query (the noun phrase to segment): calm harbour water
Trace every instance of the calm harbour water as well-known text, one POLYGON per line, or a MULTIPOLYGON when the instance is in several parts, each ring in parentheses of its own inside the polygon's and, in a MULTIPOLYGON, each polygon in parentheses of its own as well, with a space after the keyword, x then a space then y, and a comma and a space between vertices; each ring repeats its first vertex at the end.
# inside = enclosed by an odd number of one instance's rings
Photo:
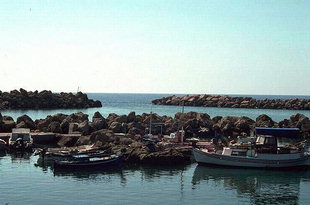
POLYGON ((76 172, 54 172, 51 168, 34 166, 38 157, 5 155, 0 158, 0 204, 25 204, 38 205, 45 204, 52 205, 65 204, 69 205, 100 204, 133 204, 137 205, 152 204, 167 204, 171 205, 178 204, 291 204, 310 204, 310 171, 304 171, 295 172, 285 171, 250 170, 242 169, 228 169, 200 166, 195 163, 190 165, 172 167, 126 166, 111 170, 104 170, 76 172))
MULTIPOLYGON (((186 166, 168 167, 127 166, 114 170, 100 170, 84 172, 54 172, 51 168, 34 166, 37 160, 37 156, 25 156, 3 155, 0 159, 0 204, 21 205, 39 205, 44 204, 51 205, 65 204, 69 205, 90 204, 133 204, 137 205, 152 204, 167 204, 171 205, 178 204, 310 204, 310 171, 276 171, 216 168, 199 166, 195 163, 186 166)), ((1 111, 2 115, 9 115, 15 118, 25 113, 34 119, 44 118, 48 115, 59 113, 71 113, 81 111, 92 116, 94 112, 99 111, 106 117, 109 113, 126 114, 134 110, 137 114, 148 113, 152 110, 161 115, 168 115, 173 116, 176 112, 180 112, 181 108, 177 106, 151 106, 151 100, 165 96, 160 94, 89 94, 90 98, 101 100, 103 104, 103 108, 97 108, 77 110, 73 109, 67 110, 31 110, 1 111)), ((287 118, 296 113, 303 113, 310 118, 310 111, 268 110, 213 108, 185 107, 185 112, 194 111, 208 113, 211 117, 218 116, 247 116, 254 119, 261 114, 267 114, 277 121, 287 118)), ((288 98, 288 96, 273 96, 277 98, 288 98)), ((266 96, 255 96, 260 99, 266 96)))

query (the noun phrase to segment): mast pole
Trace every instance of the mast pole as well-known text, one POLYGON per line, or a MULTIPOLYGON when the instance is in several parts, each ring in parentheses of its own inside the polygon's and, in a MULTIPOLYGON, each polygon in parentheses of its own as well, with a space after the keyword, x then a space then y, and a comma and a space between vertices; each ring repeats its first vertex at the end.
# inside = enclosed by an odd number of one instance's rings
POLYGON ((149 132, 150 136, 151 135, 152 123, 152 104, 151 106, 150 119, 149 132))

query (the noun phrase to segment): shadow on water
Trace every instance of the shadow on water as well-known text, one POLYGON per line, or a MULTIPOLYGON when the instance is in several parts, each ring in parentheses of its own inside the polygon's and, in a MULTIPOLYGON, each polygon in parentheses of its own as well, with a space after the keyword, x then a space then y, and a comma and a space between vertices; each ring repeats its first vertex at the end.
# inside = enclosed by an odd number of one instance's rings
POLYGON ((252 204, 299 204, 300 181, 307 181, 310 179, 310 175, 309 171, 279 171, 247 169, 233 169, 210 167, 200 166, 198 165, 193 173, 192 184, 193 189, 202 184, 205 184, 209 182, 214 182, 218 185, 223 186, 224 189, 235 190, 240 197, 245 196, 249 197, 252 204))

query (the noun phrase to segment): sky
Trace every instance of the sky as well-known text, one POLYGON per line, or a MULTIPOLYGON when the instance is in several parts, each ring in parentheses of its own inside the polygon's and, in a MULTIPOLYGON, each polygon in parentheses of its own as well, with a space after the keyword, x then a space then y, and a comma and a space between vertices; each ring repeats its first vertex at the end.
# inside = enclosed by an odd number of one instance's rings
POLYGON ((136 93, 241 94, 285 95, 310 95, 310 1, 302 0, 297 1, 289 0, 183 0, 87 0, 40 0, 36 1, 8 0, 0 0, 0 90, 5 91, 22 88, 29 90, 75 91, 79 88, 82 92, 127 93, 136 93))

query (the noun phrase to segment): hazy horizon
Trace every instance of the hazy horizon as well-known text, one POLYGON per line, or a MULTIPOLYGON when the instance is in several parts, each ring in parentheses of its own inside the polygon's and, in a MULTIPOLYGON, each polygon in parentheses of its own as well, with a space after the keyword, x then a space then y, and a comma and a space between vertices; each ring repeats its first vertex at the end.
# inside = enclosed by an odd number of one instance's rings
POLYGON ((55 92, 75 92, 77 88, 86 93, 124 93, 189 94, 202 93, 240 95, 286 95, 305 96, 310 95, 310 49, 310 1, 275 1, 215 0, 203 1, 161 0, 153 1, 133 0, 83 1, 79 0, 55 1, 11 1, 5 0, 0 3, 0 22, 2 29, 0 36, 0 90, 5 91, 22 88, 29 90, 51 90, 55 92))

